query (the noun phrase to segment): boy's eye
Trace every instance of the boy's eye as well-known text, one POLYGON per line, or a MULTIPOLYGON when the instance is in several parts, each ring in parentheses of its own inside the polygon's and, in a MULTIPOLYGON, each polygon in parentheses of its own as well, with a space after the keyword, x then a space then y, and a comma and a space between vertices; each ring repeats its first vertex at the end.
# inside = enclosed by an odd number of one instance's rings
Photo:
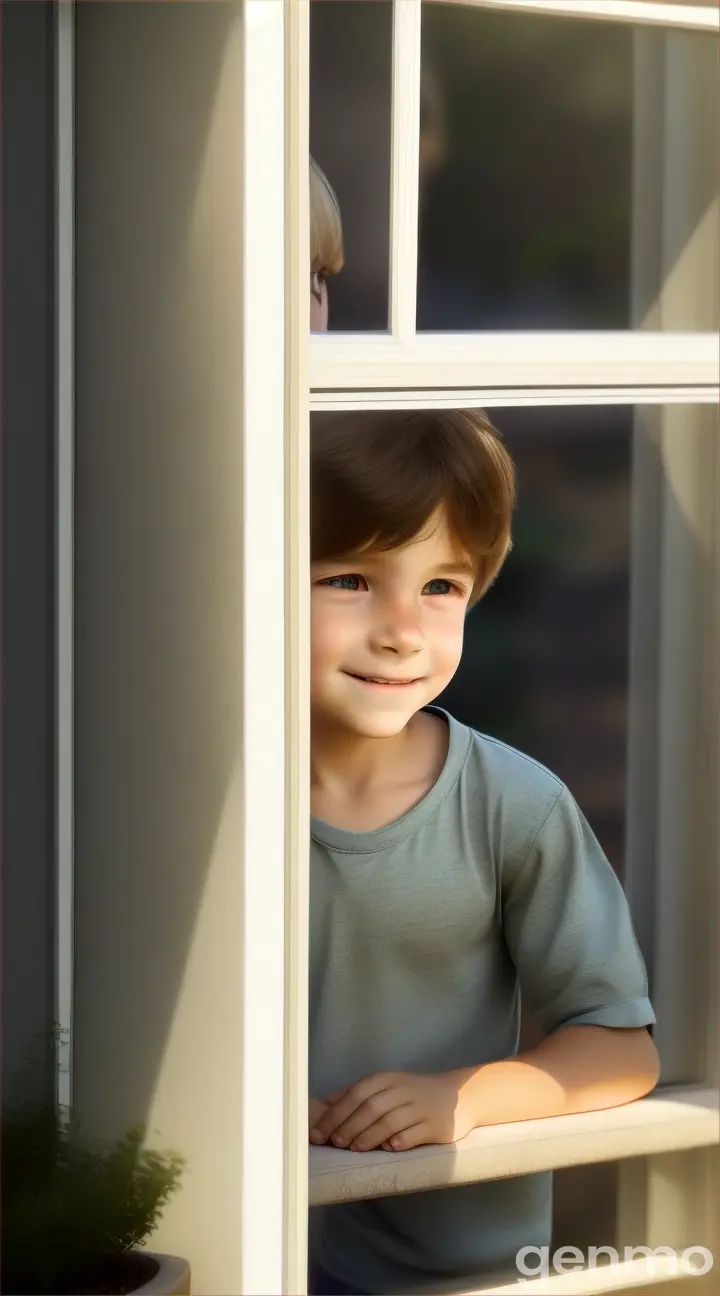
POLYGON ((441 578, 437 578, 427 583, 424 592, 433 595, 445 595, 451 592, 454 587, 450 581, 441 578))
POLYGON ((344 575, 335 576, 324 579, 319 583, 337 589, 352 591, 356 591, 360 589, 363 578, 356 574, 342 574, 344 575))

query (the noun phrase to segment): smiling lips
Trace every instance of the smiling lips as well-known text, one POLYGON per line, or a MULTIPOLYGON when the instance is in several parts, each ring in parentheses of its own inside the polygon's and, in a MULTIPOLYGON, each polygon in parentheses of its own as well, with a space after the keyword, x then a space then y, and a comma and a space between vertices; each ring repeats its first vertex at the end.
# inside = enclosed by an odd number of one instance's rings
POLYGON ((423 677, 417 677, 409 679, 395 680, 387 679, 379 677, 370 677, 357 674, 350 672, 344 672, 351 678, 356 679, 366 684, 382 687, 397 688, 407 687, 421 682, 423 677))

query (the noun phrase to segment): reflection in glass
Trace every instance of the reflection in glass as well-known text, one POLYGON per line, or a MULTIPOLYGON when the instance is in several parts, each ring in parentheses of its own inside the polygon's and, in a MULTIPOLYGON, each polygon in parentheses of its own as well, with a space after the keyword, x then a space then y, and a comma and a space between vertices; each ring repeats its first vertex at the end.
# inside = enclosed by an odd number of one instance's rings
POLYGON ((570 787, 618 874, 623 875, 629 616, 630 483, 633 412, 631 407, 591 407, 576 409, 519 409, 491 411, 518 469, 518 497, 513 550, 494 587, 469 616, 461 668, 438 702, 466 723, 516 747, 547 766, 570 787))
POLYGON ((417 325, 421 330, 530 329, 718 328, 717 280, 718 69, 712 36, 647 30, 620 24, 495 11, 459 4, 423 5, 423 76, 434 85, 426 130, 432 130, 434 167, 420 166, 421 203, 417 325))
POLYGON ((313 0, 310 9, 310 151, 322 167, 338 197, 343 223, 345 261, 343 270, 329 285, 329 330, 334 331, 386 330, 388 326, 392 6, 389 0, 354 0, 350 3, 339 3, 335 0, 313 0))

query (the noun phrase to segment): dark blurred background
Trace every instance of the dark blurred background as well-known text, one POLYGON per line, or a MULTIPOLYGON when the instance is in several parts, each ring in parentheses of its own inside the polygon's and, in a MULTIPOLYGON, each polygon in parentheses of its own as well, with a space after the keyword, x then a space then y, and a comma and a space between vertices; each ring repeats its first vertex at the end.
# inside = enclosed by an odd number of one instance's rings
MULTIPOLYGON (((626 328, 629 324, 629 274, 632 148, 633 29, 623 25, 481 10, 469 6, 431 3, 423 6, 418 328, 438 331, 513 328, 626 328)), ((347 267, 331 289, 331 327, 337 330, 381 330, 387 328, 392 12, 387 0, 313 0, 311 11, 311 149, 337 189, 346 233, 347 267)))

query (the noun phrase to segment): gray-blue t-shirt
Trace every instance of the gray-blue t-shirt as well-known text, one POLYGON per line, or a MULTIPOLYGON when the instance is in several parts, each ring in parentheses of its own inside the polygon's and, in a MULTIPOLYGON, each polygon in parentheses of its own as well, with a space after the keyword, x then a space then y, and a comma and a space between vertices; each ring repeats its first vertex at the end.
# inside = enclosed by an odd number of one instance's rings
MULTIPOLYGON (((423 799, 399 819, 375 831, 353 833, 314 819, 311 829, 310 1094, 319 1098, 378 1070, 434 1072, 473 1066, 515 1055, 519 1038, 520 991, 545 1033, 573 1023, 630 1028, 654 1023, 645 972, 622 887, 570 792, 551 772, 516 750, 466 727, 436 706, 429 709, 449 724, 449 750, 441 775, 423 799)), ((549 1245, 551 1229, 551 1176, 547 1173, 319 1208, 310 1212, 313 1257, 332 1275, 361 1292, 390 1294, 513 1265, 521 1247, 549 1245)))

